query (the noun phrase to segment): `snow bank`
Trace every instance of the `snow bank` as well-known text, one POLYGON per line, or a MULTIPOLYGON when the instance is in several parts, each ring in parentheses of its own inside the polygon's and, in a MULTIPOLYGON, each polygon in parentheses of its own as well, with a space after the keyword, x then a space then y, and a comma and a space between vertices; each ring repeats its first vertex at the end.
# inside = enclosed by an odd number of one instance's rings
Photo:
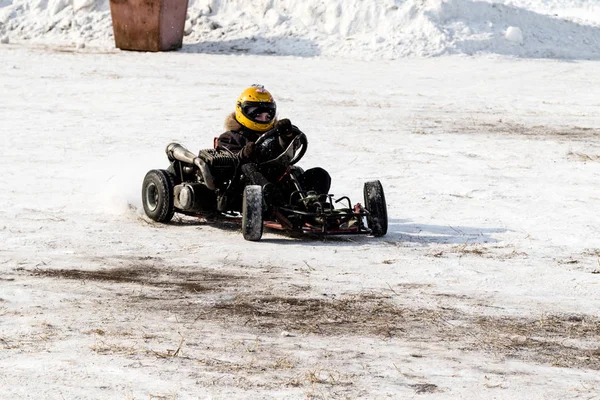
MULTIPOLYGON (((519 0, 485 1, 463 0, 379 0, 367 2, 360 0, 258 0, 250 2, 241 0, 190 0, 185 30, 184 51, 193 52, 271 54, 303 56, 332 56, 365 59, 386 59, 407 56, 434 56, 448 54, 496 53, 524 57, 598 59, 600 54, 600 0, 519 0)), ((86 43, 103 46, 113 46, 111 19, 108 0, 0 0, 0 37, 12 42, 28 41, 52 43, 86 43)))

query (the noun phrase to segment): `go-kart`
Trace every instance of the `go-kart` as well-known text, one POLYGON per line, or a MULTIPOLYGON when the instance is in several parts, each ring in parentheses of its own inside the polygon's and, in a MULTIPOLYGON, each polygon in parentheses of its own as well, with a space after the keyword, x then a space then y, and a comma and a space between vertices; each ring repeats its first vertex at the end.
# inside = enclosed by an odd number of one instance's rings
MULTIPOLYGON (((145 213, 152 220, 165 223, 171 220, 175 212, 198 217, 215 216, 241 219, 241 229, 244 239, 254 241, 261 240, 264 227, 281 230, 321 235, 340 235, 363 234, 379 237, 386 234, 388 225, 386 200, 381 182, 377 180, 364 183, 364 204, 357 203, 353 205, 348 197, 344 196, 337 199, 331 194, 304 190, 298 178, 304 171, 295 165, 306 153, 308 142, 305 134, 292 124, 295 137, 280 154, 268 159, 260 159, 257 163, 259 169, 281 171, 276 183, 284 195, 283 200, 275 204, 269 204, 269 197, 263 194, 263 186, 248 184, 241 171, 239 158, 225 147, 216 146, 211 149, 200 150, 197 156, 178 143, 172 143, 167 146, 166 152, 170 165, 167 169, 153 169, 146 174, 142 186, 142 201, 145 213)), ((255 143, 255 148, 266 155, 280 134, 277 129, 272 129, 261 136, 255 143)))

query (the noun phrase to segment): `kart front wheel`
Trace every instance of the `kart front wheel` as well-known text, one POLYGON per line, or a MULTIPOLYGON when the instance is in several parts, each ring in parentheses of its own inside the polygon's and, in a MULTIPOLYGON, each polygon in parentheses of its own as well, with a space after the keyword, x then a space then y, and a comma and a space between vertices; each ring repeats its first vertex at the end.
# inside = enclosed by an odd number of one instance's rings
POLYGON ((383 188, 379 180, 366 182, 364 185, 364 195, 365 207, 369 213, 367 217, 367 222, 368 226, 371 230, 372 235, 376 237, 384 236, 387 232, 388 224, 387 207, 383 188))
POLYGON ((262 187, 258 185, 249 185, 245 187, 243 195, 242 212, 242 231, 244 239, 250 241, 258 241, 261 239, 263 231, 263 214, 262 187))
POLYGON ((143 181, 142 188, 142 201, 145 213, 150 218, 155 221, 164 223, 170 221, 174 214, 174 178, 172 174, 165 170, 151 170, 146 175, 143 181))

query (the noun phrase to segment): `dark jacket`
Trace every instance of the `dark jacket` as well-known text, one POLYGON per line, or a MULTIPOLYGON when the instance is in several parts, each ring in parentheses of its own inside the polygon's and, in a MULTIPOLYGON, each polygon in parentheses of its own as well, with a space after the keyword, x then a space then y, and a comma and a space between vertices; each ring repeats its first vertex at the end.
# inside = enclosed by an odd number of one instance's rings
POLYGON ((242 150, 247 143, 251 142, 255 142, 263 132, 254 131, 242 126, 235 118, 235 113, 231 113, 226 117, 224 125, 226 132, 222 133, 217 139, 217 145, 226 148, 235 154, 237 154, 241 162, 245 163, 250 161, 244 157, 242 150))
MULTIPOLYGON (((251 130, 241 125, 235 118, 235 113, 231 113, 226 117, 224 125, 226 131, 217 138, 217 145, 226 148, 238 156, 239 159, 242 164, 253 161, 246 157, 243 150, 246 145, 250 142, 254 142, 265 132, 262 132, 251 130)), ((267 159, 280 154, 287 145, 287 143, 275 140, 265 144, 267 148, 262 151, 266 153, 260 153, 267 159)))
MULTIPOLYGON (((243 154, 243 147, 250 142, 254 142, 264 133, 251 130, 241 125, 235 118, 235 113, 231 113, 225 120, 224 128, 227 130, 217 138, 217 146, 225 147, 237 155, 242 164, 250 163, 252 161, 245 158, 243 154)), ((331 183, 331 179, 327 171, 317 167, 308 170, 300 175, 299 179, 303 187, 306 191, 313 190, 320 194, 324 194, 328 193, 331 183)), ((267 181, 262 173, 266 173, 268 179, 281 176, 281 171, 275 170, 261 170, 261 174, 256 170, 251 173, 245 170, 245 175, 249 175, 250 183, 255 184, 264 185, 267 181)), ((280 140, 272 140, 267 146, 265 157, 269 159, 281 153, 289 145, 280 136, 280 140)))

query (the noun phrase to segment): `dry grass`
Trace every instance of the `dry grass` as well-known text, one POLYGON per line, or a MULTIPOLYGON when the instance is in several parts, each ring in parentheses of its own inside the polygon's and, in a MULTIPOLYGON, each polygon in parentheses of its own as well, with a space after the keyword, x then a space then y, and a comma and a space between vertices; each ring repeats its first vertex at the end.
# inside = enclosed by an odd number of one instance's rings
POLYGON ((290 331, 300 334, 343 335, 372 335, 390 337, 402 334, 408 324, 418 324, 421 320, 424 326, 439 317, 439 312, 430 310, 412 310, 399 307, 390 301, 389 297, 373 294, 360 293, 339 299, 322 299, 279 296, 265 296, 239 295, 232 301, 215 304, 209 318, 230 321, 264 331, 274 330, 279 331, 290 331))
POLYGON ((557 139, 564 139, 572 141, 588 141, 600 138, 600 131, 595 128, 591 128, 575 126, 558 126, 528 125, 502 120, 497 120, 492 122, 488 121, 473 120, 468 122, 463 121, 455 121, 455 130, 459 133, 467 133, 480 132, 526 136, 538 139, 544 139, 550 137, 557 139))
POLYGON ((533 320, 504 317, 500 318, 478 317, 473 322, 481 333, 478 345, 492 352, 502 354, 508 358, 527 359, 563 367, 587 368, 596 370, 600 370, 600 320, 595 317, 583 315, 547 315, 537 320, 533 320))
POLYGON ((233 301, 215 305, 213 312, 207 318, 228 321, 262 331, 278 332, 284 330, 307 334, 346 336, 377 336, 385 338, 395 337, 410 341, 429 342, 464 342, 464 349, 483 350, 502 357, 530 360, 537 362, 569 367, 600 370, 600 322, 596 317, 573 315, 551 315, 535 320, 511 317, 498 317, 470 315, 448 308, 430 309, 415 309, 399 307, 388 297, 372 294, 358 294, 337 300, 324 300, 309 298, 239 296, 233 301))
POLYGON ((511 246, 500 246, 476 244, 470 244, 466 243, 461 245, 456 245, 445 248, 435 250, 428 255, 438 258, 452 256, 464 257, 468 256, 472 256, 485 258, 504 259, 502 260, 517 258, 526 258, 527 254, 523 252, 519 252, 511 246))
POLYGON ((117 344, 108 343, 102 342, 98 342, 91 346, 91 350, 99 354, 108 355, 108 354, 112 355, 114 354, 127 355, 132 356, 141 352, 137 347, 131 346, 125 346, 117 344))
POLYGON ((437 386, 438 385, 426 383, 424 384, 415 384, 409 385, 414 388, 416 393, 418 394, 429 393, 434 393, 440 391, 437 386))
POLYGON ((159 268, 144 266, 130 266, 96 270, 58 269, 36 269, 32 271, 33 275, 46 277, 88 281, 96 281, 112 283, 131 283, 184 292, 191 292, 195 293, 217 291, 220 287, 229 285, 233 281, 239 280, 241 277, 235 275, 205 270, 192 269, 188 271, 181 270, 166 272, 162 272, 159 268))
POLYGON ((575 152, 571 151, 567 153, 567 157, 572 160, 576 161, 587 162, 595 162, 600 161, 600 155, 594 154, 588 154, 579 152, 575 152))
MULTIPOLYGON (((595 317, 584 315, 545 315, 533 320, 509 316, 492 316, 463 312, 453 308, 440 306, 411 307, 399 305, 396 300, 402 297, 391 288, 378 292, 365 292, 350 294, 337 298, 298 297, 297 293, 261 294, 264 289, 255 279, 196 268, 172 270, 167 273, 155 268, 135 267, 129 268, 117 268, 98 271, 66 270, 35 270, 30 272, 35 276, 65 279, 93 280, 116 285, 142 284, 154 287, 159 292, 153 297, 123 296, 120 301, 128 302, 127 307, 139 307, 146 312, 166 311, 190 319, 189 323, 204 321, 220 324, 229 330, 247 329, 258 332, 278 335, 285 331, 293 335, 312 335, 393 338, 414 343, 438 343, 468 351, 485 351, 496 357, 511 358, 567 367, 600 370, 600 321, 595 317), (174 292, 191 294, 195 301, 181 301, 181 297, 165 295, 174 292), (254 289, 233 295, 241 287, 254 289), (227 292, 229 296, 215 296, 215 292, 227 292), (211 296, 209 301, 202 301, 203 296, 211 296)), ((290 382, 290 385, 345 381, 319 370, 312 370, 290 382)), ((142 351, 133 347, 116 347, 105 341, 98 341, 93 350, 101 354, 118 353, 127 355, 142 351)), ((281 371, 296 366, 295 362, 286 358, 278 358, 268 362, 266 367, 281 371)), ((479 246, 455 248, 459 255, 487 256, 486 250, 479 246)), ((260 341, 243 342, 244 354, 263 356, 260 341)), ((162 358, 179 356, 184 343, 183 336, 178 345, 174 343, 173 350, 155 352, 154 356, 162 358)), ((402 296, 410 295, 409 290, 428 290, 427 286, 406 284, 402 289, 402 296)), ((104 339, 109 334, 102 330, 97 329, 86 332, 104 339)), ((414 387, 420 393, 436 390, 433 386, 414 387)), ((458 296, 455 301, 461 303, 468 300, 458 296)), ((4 348, 11 344, 3 341, 4 348)), ((206 360, 211 365, 215 360, 206 360)))

